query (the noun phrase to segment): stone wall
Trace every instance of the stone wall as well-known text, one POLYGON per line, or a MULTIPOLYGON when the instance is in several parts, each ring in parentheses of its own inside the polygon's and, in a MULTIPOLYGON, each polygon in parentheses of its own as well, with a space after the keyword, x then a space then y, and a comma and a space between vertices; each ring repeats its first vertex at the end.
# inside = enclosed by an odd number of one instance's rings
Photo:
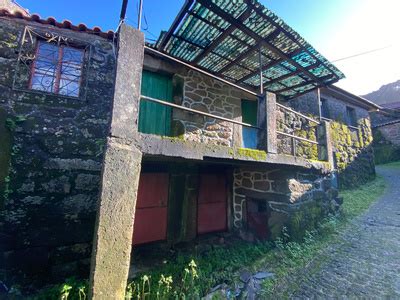
POLYGON ((8 280, 12 280, 17 275, 20 279, 29 278, 29 283, 39 282, 42 276, 54 280, 62 279, 72 274, 88 273, 94 224, 96 204, 98 195, 103 148, 108 130, 113 89, 115 60, 112 42, 94 35, 16 20, 1 19, 0 24, 0 108, 2 112, 0 128, 4 128, 4 120, 8 134, 12 137, 11 156, 6 184, 1 191, 4 204, 1 208, 0 237, 1 253, 0 267, 7 269, 8 280), (85 53, 85 67, 81 85, 85 90, 86 97, 73 98, 29 90, 27 85, 19 85, 17 90, 13 84, 14 72, 17 66, 20 41, 25 25, 34 26, 44 32, 65 37, 71 40, 78 39, 85 42, 88 48, 85 53))
MULTIPOLYGON (((327 93, 322 88, 321 93, 321 98, 327 99, 327 105, 329 113, 331 132, 331 137, 333 145, 334 156, 340 185, 345 188, 351 188, 362 184, 374 177, 375 175, 374 155, 371 145, 373 139, 369 115, 368 111, 362 107, 351 104, 347 101, 327 93), (346 107, 350 107, 354 108, 357 123, 357 127, 348 126, 346 123, 346 107)), ((316 92, 312 92, 291 100, 286 104, 306 115, 318 118, 319 111, 314 108, 318 108, 318 100, 316 92), (316 104, 310 107, 310 103, 316 104)), ((282 144, 284 151, 288 151, 290 143, 290 139, 285 139, 282 144)), ((310 150, 306 148, 304 152, 315 157, 315 150, 312 146, 310 150)), ((291 122, 285 121, 293 127, 300 122, 293 117, 291 122)), ((312 135, 310 139, 315 139, 312 135)))
MULTIPOLYGON (((308 140, 317 141, 317 134, 318 124, 285 109, 278 106, 277 109, 277 130, 289 134, 308 139, 308 140)), ((277 145, 279 155, 280 154, 292 155, 293 153, 297 156, 313 160, 318 160, 318 145, 303 141, 297 140, 278 134, 277 145), (295 147, 295 152, 293 152, 293 147, 295 147)))
POLYGON ((283 227, 287 228, 292 238, 297 239, 301 238, 305 231, 314 229, 320 219, 330 213, 335 214, 339 209, 341 203, 341 199, 337 198, 338 194, 337 190, 332 187, 332 178, 328 175, 321 174, 308 170, 257 169, 239 168, 234 171, 233 204, 234 227, 239 230, 246 230, 247 224, 246 217, 247 211, 246 206, 249 199, 255 199, 263 202, 267 204, 268 217, 265 221, 269 231, 269 235, 271 239, 275 239, 282 234, 283 227))
POLYGON ((400 123, 393 124, 389 124, 384 126, 377 127, 373 129, 373 136, 374 138, 373 143, 374 155, 376 164, 382 164, 400 160, 400 135, 399 137, 400 129, 400 123))
POLYGON ((331 122, 331 134, 337 171, 339 175, 339 181, 340 187, 347 188, 354 188, 367 182, 375 177, 375 170, 374 155, 371 143, 373 139, 370 123, 368 118, 358 119, 358 129, 350 127, 338 122, 331 122))
MULTIPOLYGON (((249 96, 232 87, 194 71, 190 70, 182 75, 184 82, 184 89, 182 106, 219 116, 240 121, 242 120, 241 113, 241 99, 249 99, 249 96)), ((178 110, 174 110, 173 115, 174 122, 173 127, 177 130, 176 134, 185 140, 217 145, 230 146, 234 146, 235 142, 241 145, 241 128, 231 123, 178 110)))

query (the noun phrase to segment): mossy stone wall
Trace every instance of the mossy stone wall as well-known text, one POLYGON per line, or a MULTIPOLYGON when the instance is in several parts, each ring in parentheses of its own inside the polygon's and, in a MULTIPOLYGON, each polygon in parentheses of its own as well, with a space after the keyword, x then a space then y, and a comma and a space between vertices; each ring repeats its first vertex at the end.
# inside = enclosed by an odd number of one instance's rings
MULTIPOLYGON (((2 188, 3 205, 0 211, 0 273, 5 275, 4 281, 9 285, 18 280, 26 280, 28 284, 39 283, 49 280, 60 280, 71 275, 88 275, 96 207, 98 197, 104 144, 109 127, 110 111, 113 96, 115 57, 112 41, 93 35, 17 19, 8 19, 2 18, 0 22, 0 121, 1 181, 5 175, 8 182, 6 188, 2 188), (91 51, 86 51, 84 60, 90 68, 84 69, 81 86, 86 88, 86 97, 70 98, 54 94, 29 90, 29 86, 18 85, 18 90, 13 83, 14 76, 18 63, 18 53, 23 32, 27 24, 35 30, 65 37, 71 41, 76 40, 85 41, 91 51), (3 127, 5 117, 7 126, 3 127)), ((20 74, 26 70, 19 68, 20 74)), ((29 77, 27 72, 24 77, 29 77)))

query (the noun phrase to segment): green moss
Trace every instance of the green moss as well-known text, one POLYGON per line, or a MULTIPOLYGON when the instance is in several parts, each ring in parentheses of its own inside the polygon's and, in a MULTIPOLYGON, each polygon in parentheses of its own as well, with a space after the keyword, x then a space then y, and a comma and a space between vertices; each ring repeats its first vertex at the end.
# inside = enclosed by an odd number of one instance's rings
POLYGON ((267 154, 265 151, 253 149, 245 148, 240 148, 236 150, 236 155, 239 157, 250 158, 254 160, 261 161, 265 161, 267 158, 267 154))

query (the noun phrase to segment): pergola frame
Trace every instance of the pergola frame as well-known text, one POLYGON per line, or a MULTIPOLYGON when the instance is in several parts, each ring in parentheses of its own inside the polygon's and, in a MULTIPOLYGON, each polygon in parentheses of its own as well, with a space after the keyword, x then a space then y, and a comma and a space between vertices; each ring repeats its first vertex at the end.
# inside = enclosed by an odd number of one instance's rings
MULTIPOLYGON (((312 90, 318 87, 323 87, 333 83, 344 77, 342 73, 338 70, 319 54, 294 31, 261 5, 253 0, 244 0, 242 5, 247 5, 240 14, 233 16, 232 12, 227 12, 223 7, 226 3, 216 0, 186 0, 169 30, 160 38, 155 47, 159 51, 177 58, 198 68, 236 84, 251 90, 260 90, 260 94, 269 91, 288 98, 292 98, 312 90), (191 40, 179 33, 185 32, 186 28, 181 29, 184 24, 188 27, 191 23, 200 24, 217 32, 216 37, 207 46, 195 39, 191 40), (217 49, 226 39, 235 40, 236 46, 240 44, 246 49, 235 57, 230 57, 231 52, 224 55, 217 49), (190 58, 182 57, 171 53, 176 44, 180 47, 180 42, 184 42, 197 50, 197 54, 190 58), (252 18, 263 21, 268 28, 272 30, 264 37, 245 24, 252 18), (202 65, 202 61, 210 55, 212 55, 217 59, 216 63, 225 63, 219 70, 212 70, 202 65), (286 39, 294 50, 287 53, 278 47, 273 41, 279 37, 286 39), (254 56, 258 53, 260 57, 259 61, 268 61, 265 65, 254 66, 254 56), (272 77, 264 73, 274 67, 278 69, 272 77), (308 60, 304 65, 296 55, 306 55, 308 60), (225 23, 223 28, 215 21, 217 17, 225 23), (214 19, 204 17, 204 10, 211 15, 214 19), (237 33, 243 34, 245 38, 238 38, 237 33), (323 68, 320 74, 318 68, 323 68), (261 93, 260 86, 264 86, 261 93), (227 74, 229 70, 233 75, 227 74), (197 12, 203 12, 202 16, 197 12), (174 43, 172 48, 170 43, 174 43), (245 63, 250 63, 250 67, 245 63), (258 84, 254 83, 258 79, 258 84)), ((197 30, 201 33, 199 26, 194 26, 192 34, 197 30)))

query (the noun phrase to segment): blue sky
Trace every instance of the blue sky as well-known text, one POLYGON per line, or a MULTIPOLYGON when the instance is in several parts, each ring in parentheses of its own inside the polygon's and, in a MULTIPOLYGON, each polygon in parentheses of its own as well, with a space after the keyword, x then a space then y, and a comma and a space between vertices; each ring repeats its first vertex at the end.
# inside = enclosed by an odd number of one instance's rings
MULTIPOLYGON (((392 46, 382 51, 335 63, 346 75, 347 79, 341 81, 338 85, 357 94, 363 94, 379 88, 380 85, 400 79, 400 61, 390 59, 396 57, 399 50, 399 41, 398 28, 400 28, 400 19, 398 15, 400 4, 400 0, 336 0, 332 1, 322 0, 261 0, 261 3, 273 11, 304 37, 311 44, 327 58, 333 60, 370 50, 387 46, 392 46)), ((52 16, 61 21, 67 19, 75 23, 84 23, 89 26, 99 26, 104 30, 115 29, 118 23, 122 0, 70 0, 66 1, 54 0, 19 0, 18 2, 32 13, 37 13, 44 17, 52 16)), ((162 29, 167 30, 185 0, 144 0, 144 14, 143 27, 146 31, 146 38, 155 39, 162 29)), ((135 27, 137 20, 137 6, 138 0, 130 0, 128 5, 127 22, 135 27)))

